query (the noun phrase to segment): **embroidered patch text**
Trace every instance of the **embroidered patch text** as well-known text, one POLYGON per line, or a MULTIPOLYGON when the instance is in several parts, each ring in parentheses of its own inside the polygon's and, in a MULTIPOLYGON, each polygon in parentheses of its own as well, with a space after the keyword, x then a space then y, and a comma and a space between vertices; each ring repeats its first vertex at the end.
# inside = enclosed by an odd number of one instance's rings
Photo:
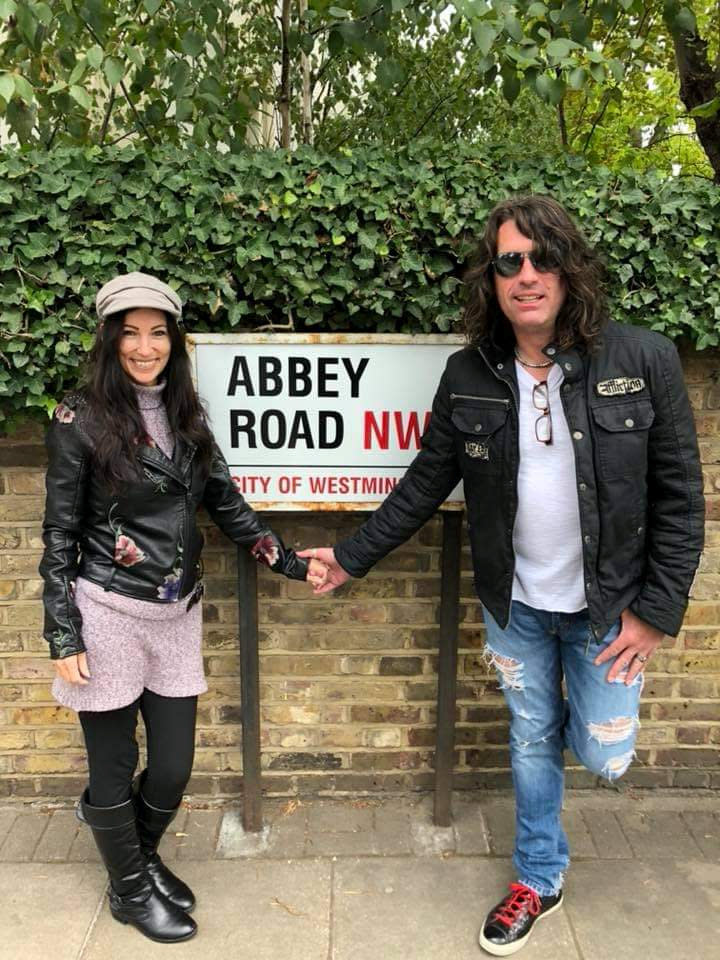
POLYGON ((643 378, 639 377, 620 377, 598 382, 597 387, 598 394, 605 396, 610 396, 621 395, 640 392, 645 388, 645 382, 643 378))

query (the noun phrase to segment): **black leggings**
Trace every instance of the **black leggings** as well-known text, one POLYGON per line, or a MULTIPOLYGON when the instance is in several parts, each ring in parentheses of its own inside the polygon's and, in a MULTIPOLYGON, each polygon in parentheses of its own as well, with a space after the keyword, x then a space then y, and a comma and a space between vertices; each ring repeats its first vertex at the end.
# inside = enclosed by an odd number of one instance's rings
POLYGON ((114 806, 128 800, 139 753, 136 737, 137 715, 139 709, 145 723, 147 744, 147 774, 143 784, 143 796, 153 806, 164 809, 174 809, 179 803, 190 776, 193 762, 197 697, 163 697, 146 689, 138 699, 126 707, 108 711, 80 711, 79 716, 87 748, 89 769, 89 796, 91 805, 101 807, 114 806))

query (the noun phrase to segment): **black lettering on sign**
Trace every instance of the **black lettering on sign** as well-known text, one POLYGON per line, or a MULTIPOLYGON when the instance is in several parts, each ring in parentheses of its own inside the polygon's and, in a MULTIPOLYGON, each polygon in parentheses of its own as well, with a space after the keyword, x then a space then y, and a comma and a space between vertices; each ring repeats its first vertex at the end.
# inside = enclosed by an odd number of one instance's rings
POLYGON ((252 449, 256 449, 257 445, 255 431, 255 414, 249 410, 230 410, 230 443, 233 448, 240 447, 240 438, 243 433, 247 438, 247 448, 252 449))
POLYGON ((247 396, 253 396, 255 395, 251 377, 246 360, 244 356, 236 356, 233 361, 233 365, 228 385, 227 396, 235 396, 238 387, 243 387, 247 396))

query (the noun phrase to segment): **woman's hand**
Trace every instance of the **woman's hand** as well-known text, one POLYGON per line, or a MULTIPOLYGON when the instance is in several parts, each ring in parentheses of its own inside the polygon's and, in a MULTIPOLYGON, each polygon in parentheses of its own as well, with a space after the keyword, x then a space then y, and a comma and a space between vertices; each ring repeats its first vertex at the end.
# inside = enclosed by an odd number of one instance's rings
POLYGON ((310 562, 321 561, 326 567, 326 578, 322 583, 314 587, 314 594, 326 593, 347 582, 351 577, 340 565, 335 558, 334 550, 330 548, 309 548, 298 552, 298 556, 306 559, 312 558, 310 562))
POLYGON ((315 558, 310 558, 308 566, 307 580, 313 587, 316 591, 327 582, 328 568, 326 564, 315 558))
POLYGON ((54 661, 57 676, 67 682, 82 685, 87 685, 90 677, 87 661, 86 653, 82 652, 65 658, 54 661))

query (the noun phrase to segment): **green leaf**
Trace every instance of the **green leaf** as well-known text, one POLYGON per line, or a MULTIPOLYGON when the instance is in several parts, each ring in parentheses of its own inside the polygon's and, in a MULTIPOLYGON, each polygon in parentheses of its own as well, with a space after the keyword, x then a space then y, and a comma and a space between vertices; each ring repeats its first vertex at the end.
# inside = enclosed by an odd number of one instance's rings
POLYGON ((193 102, 189 99, 176 99, 175 118, 178 122, 184 122, 190 120, 193 115, 193 102))
POLYGON ((13 76, 10 74, 0 75, 0 96, 7 104, 12 98, 15 91, 15 84, 13 76))
POLYGON ((112 57, 107 57, 103 67, 105 76, 111 87, 119 83, 123 78, 125 71, 123 62, 116 58, 112 57))
POLYGON ((549 56, 555 59, 563 59, 569 56, 570 53, 575 44, 567 38, 555 38, 548 44, 546 49, 549 56))
POLYGON ((331 6, 328 10, 328 14, 336 19, 351 19, 352 15, 351 11, 335 6, 331 6))
POLYGON ((52 22, 53 18, 52 10, 48 4, 43 2, 38 2, 33 5, 33 12, 36 17, 43 25, 47 26, 52 22))
POLYGON ((152 16, 159 10, 162 4, 163 0, 143 0, 143 5, 148 14, 152 16))
POLYGON ((336 233, 332 233, 331 237, 333 245, 337 246, 341 245, 345 243, 347 239, 345 235, 336 233))
POLYGON ((34 90, 30 83, 25 78, 18 74, 14 74, 14 86, 16 94, 26 103, 29 104, 34 100, 34 90))
POLYGON ((505 18, 504 25, 504 29, 508 36, 517 42, 519 42, 523 39, 524 35, 522 27, 518 19, 512 14, 508 14, 505 18))
POLYGON ((104 54, 102 47, 95 45, 88 50, 86 54, 86 58, 88 62, 93 69, 97 69, 102 65, 104 54))
POLYGON ((15 0, 0 0, 0 19, 6 19, 12 16, 16 13, 17 7, 15 0))
POLYGON ((192 30, 188 30, 183 36, 181 40, 181 46, 183 51, 191 57, 196 58, 205 48, 205 40, 202 35, 192 30))
POLYGON ((548 9, 544 2, 534 2, 529 5, 526 15, 530 18, 544 17, 548 9))
POLYGON ((494 26, 485 21, 476 21, 473 25, 472 32, 474 40, 481 53, 485 56, 489 53, 497 36, 497 32, 494 26))
POLYGON ((573 70, 569 75, 568 82, 571 89, 578 91, 582 90, 585 86, 587 78, 585 68, 579 67, 573 70))
POLYGON ((76 102, 80 106, 87 111, 91 110, 92 102, 90 96, 84 88, 78 85, 71 85, 69 91, 70 95, 76 102))
POLYGON ((692 10, 686 7, 682 7, 675 16, 672 23, 672 27, 676 33, 684 32, 693 36, 697 34, 697 25, 695 16, 692 10))
POLYGON ((512 105, 519 95, 521 86, 520 81, 515 70, 509 71, 502 70, 502 90, 505 100, 512 105))
POLYGON ((401 64, 394 60, 390 59, 385 59, 378 65, 377 72, 377 78, 382 87, 386 89, 390 89, 403 81, 405 77, 405 72, 401 64))
POLYGON ((689 116, 693 117, 708 118, 714 117, 720 109, 720 97, 717 97, 712 100, 706 102, 696 107, 690 111, 689 116))
POLYGON ((328 49, 331 56, 336 57, 341 53, 345 45, 342 34, 336 29, 332 29, 329 34, 328 39, 328 49))
POLYGON ((130 62, 140 70, 144 64, 144 58, 141 50, 138 47, 127 45, 123 49, 125 55, 130 62))
POLYGON ((624 78, 625 72, 625 66, 621 61, 615 58, 608 59, 608 65, 610 72, 617 83, 621 83, 624 78))

